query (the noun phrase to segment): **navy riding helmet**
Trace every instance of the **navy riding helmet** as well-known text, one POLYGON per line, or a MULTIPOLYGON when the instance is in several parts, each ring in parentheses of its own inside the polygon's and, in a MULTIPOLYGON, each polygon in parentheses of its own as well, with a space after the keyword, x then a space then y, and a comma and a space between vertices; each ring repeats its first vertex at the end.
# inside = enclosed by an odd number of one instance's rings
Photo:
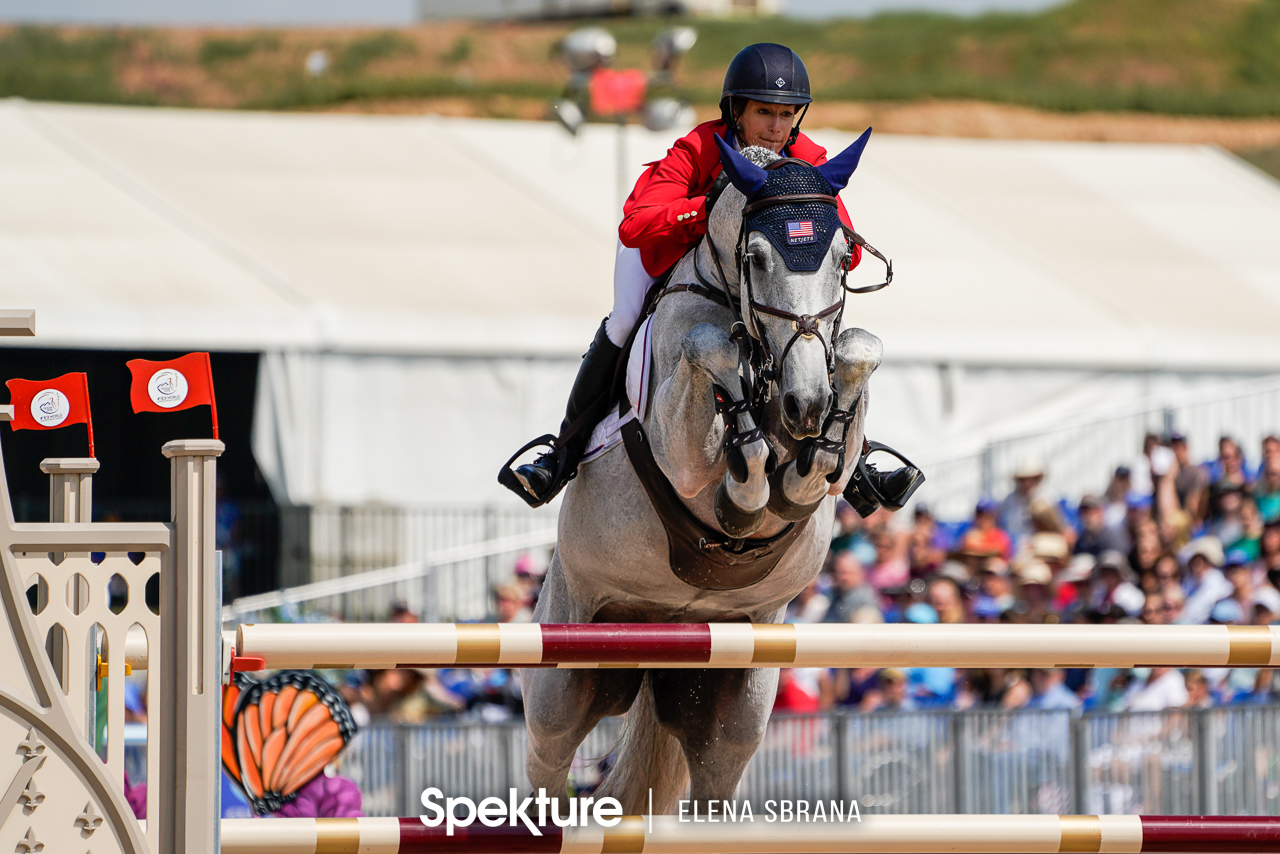
POLYGON ((788 144, 793 143, 798 136, 800 124, 808 104, 812 101, 807 71, 799 56, 790 48, 775 43, 759 43, 743 48, 730 63, 726 73, 720 105, 723 119, 730 128, 734 127, 733 98, 750 99, 768 103, 804 106, 795 122, 788 144))

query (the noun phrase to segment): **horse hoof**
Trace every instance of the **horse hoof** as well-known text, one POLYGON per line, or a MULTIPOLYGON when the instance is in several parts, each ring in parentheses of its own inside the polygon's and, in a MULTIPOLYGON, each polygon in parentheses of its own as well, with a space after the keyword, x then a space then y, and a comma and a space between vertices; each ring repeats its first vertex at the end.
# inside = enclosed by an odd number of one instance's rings
POLYGON ((783 489, 783 482, 785 475, 786 467, 779 469, 769 478, 770 494, 766 509, 783 520, 791 522, 797 522, 809 517, 818 509, 826 495, 807 505, 798 505, 786 498, 783 489))
POLYGON ((766 511, 764 507, 756 511, 746 511, 737 506, 728 495, 723 481, 717 488, 714 503, 714 508, 717 521, 721 528, 728 537, 735 539, 745 539, 757 530, 763 521, 766 511))

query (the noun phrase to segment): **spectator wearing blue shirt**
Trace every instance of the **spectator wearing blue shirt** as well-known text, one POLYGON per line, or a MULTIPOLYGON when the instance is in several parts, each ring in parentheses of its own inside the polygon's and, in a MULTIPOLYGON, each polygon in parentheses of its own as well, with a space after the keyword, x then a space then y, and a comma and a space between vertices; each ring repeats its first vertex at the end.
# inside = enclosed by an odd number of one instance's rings
POLYGON ((1064 670, 1033 669, 1028 672, 1028 677, 1031 687, 1032 695, 1025 707, 1031 709, 1074 709, 1079 707, 1081 703, 1078 697, 1064 686, 1064 670))
POLYGON ((1206 536, 1193 541, 1188 547, 1187 565, 1188 574, 1183 586, 1187 596, 1176 623, 1186 625, 1203 624, 1208 622, 1216 604, 1233 593, 1234 588, 1218 568, 1225 561, 1221 543, 1216 537, 1206 536))
POLYGON ((1019 547, 1028 540, 1035 532, 1032 516, 1032 504, 1038 496, 1037 492, 1045 476, 1045 465, 1039 458, 1029 457, 1020 460, 1013 474, 1015 489, 1000 503, 997 523, 1012 538, 1015 548, 1019 547))

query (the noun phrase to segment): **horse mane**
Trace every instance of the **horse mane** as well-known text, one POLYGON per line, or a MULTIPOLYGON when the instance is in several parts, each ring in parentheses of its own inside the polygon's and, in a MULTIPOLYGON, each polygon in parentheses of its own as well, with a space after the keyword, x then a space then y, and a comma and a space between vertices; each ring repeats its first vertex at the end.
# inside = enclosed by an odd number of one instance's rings
POLYGON ((741 155, 757 166, 764 167, 770 163, 780 159, 782 156, 762 146, 747 146, 740 151, 741 155))

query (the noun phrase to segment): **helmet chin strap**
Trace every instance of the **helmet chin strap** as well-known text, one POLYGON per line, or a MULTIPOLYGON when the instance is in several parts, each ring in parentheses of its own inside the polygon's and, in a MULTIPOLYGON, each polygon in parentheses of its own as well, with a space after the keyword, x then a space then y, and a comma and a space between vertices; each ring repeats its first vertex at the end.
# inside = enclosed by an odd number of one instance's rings
POLYGON ((810 104, 806 103, 799 112, 788 139, 787 145, 791 145, 795 143, 800 133, 800 126, 806 114, 810 104))

